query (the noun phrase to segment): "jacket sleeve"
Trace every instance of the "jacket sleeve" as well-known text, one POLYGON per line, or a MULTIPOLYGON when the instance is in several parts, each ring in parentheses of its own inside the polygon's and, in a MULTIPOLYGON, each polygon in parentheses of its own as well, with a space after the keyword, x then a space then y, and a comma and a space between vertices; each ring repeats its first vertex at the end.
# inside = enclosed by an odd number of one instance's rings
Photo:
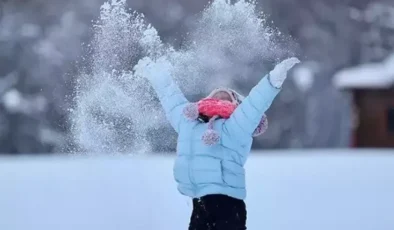
POLYGON ((171 125, 177 133, 179 133, 180 127, 183 123, 187 121, 186 117, 183 114, 183 109, 188 102, 184 95, 180 89, 173 80, 169 72, 165 72, 159 75, 161 76, 149 77, 148 79, 156 92, 162 106, 165 112, 165 114, 171 125))
POLYGON ((260 82, 252 89, 250 93, 237 108, 233 113, 229 119, 224 122, 224 129, 238 140, 241 141, 246 138, 252 137, 254 131, 257 127, 264 113, 268 110, 276 96, 280 92, 281 88, 276 88, 272 86, 269 80, 269 75, 260 80, 260 82))

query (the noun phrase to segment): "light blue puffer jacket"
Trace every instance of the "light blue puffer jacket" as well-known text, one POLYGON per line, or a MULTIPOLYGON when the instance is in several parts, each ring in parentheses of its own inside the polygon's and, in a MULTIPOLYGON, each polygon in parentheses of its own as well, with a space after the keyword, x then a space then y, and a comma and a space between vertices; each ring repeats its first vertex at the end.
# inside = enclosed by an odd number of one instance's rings
POLYGON ((208 146, 203 143, 201 139, 204 133, 207 129, 207 123, 202 123, 198 121, 191 121, 186 118, 183 113, 184 107, 189 103, 179 88, 174 82, 169 72, 160 72, 160 76, 151 76, 149 79, 153 86, 165 111, 166 115, 172 126, 178 134, 177 152, 177 156, 173 170, 175 179, 178 184, 178 189, 181 194, 194 198, 198 198, 210 194, 224 194, 239 199, 245 199, 246 195, 244 165, 250 152, 253 139, 252 134, 258 125, 263 115, 270 106, 272 102, 280 90, 272 86, 268 79, 270 77, 265 77, 252 89, 250 93, 237 108, 229 119, 219 119, 214 122, 214 128, 220 135, 220 140, 219 144, 212 146, 208 146))

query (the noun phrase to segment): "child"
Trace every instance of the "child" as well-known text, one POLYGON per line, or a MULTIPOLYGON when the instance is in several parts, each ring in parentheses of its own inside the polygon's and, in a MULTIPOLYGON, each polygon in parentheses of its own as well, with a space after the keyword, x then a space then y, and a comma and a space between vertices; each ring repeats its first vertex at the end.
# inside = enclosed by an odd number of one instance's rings
POLYGON ((189 103, 171 77, 171 64, 162 56, 153 62, 150 58, 141 59, 135 68, 135 73, 148 78, 157 94, 168 119, 172 126, 178 134, 177 149, 177 156, 174 167, 174 177, 180 193, 193 199, 193 209, 189 227, 189 230, 246 230, 246 209, 244 201, 246 194, 244 165, 251 150, 253 137, 263 133, 268 125, 265 113, 280 90, 289 70, 300 61, 296 58, 291 58, 284 61, 279 64, 251 90, 250 95, 244 98, 233 90, 222 88, 216 89, 206 98, 196 103, 189 103))

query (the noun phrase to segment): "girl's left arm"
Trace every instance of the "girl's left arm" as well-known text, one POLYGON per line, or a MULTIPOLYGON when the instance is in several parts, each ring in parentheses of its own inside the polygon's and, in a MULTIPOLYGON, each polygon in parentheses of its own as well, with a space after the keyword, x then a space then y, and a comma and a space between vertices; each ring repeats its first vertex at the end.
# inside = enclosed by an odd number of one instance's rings
POLYGON ((250 93, 237 108, 230 117, 229 119, 224 122, 224 129, 239 141, 245 140, 245 138, 251 138, 261 119, 264 114, 270 107, 273 101, 281 89, 283 83, 287 76, 287 72, 296 64, 300 61, 296 58, 289 58, 279 64, 252 89, 250 93))

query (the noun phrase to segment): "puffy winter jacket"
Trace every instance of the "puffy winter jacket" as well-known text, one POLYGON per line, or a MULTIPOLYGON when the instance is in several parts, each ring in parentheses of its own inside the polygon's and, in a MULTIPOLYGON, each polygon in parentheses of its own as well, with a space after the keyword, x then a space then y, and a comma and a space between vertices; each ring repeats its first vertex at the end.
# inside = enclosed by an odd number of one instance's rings
POLYGON ((181 194, 194 198, 198 198, 210 194, 224 194, 239 199, 245 199, 246 195, 244 166, 251 149, 253 139, 252 134, 256 128, 260 121, 262 116, 270 106, 272 102, 280 90, 272 86, 269 81, 268 76, 263 78, 251 91, 250 93, 237 108, 233 113, 229 119, 219 119, 214 122, 214 128, 220 135, 220 141, 217 145, 209 146, 204 144, 201 139, 204 133, 207 129, 207 123, 203 123, 196 120, 191 121, 186 118, 183 113, 184 107, 189 103, 179 88, 174 82, 169 72, 165 71, 158 73, 161 76, 150 76, 149 79, 153 86, 165 111, 167 119, 178 134, 177 149, 177 156, 173 170, 175 180, 178 184, 178 189, 181 194))

